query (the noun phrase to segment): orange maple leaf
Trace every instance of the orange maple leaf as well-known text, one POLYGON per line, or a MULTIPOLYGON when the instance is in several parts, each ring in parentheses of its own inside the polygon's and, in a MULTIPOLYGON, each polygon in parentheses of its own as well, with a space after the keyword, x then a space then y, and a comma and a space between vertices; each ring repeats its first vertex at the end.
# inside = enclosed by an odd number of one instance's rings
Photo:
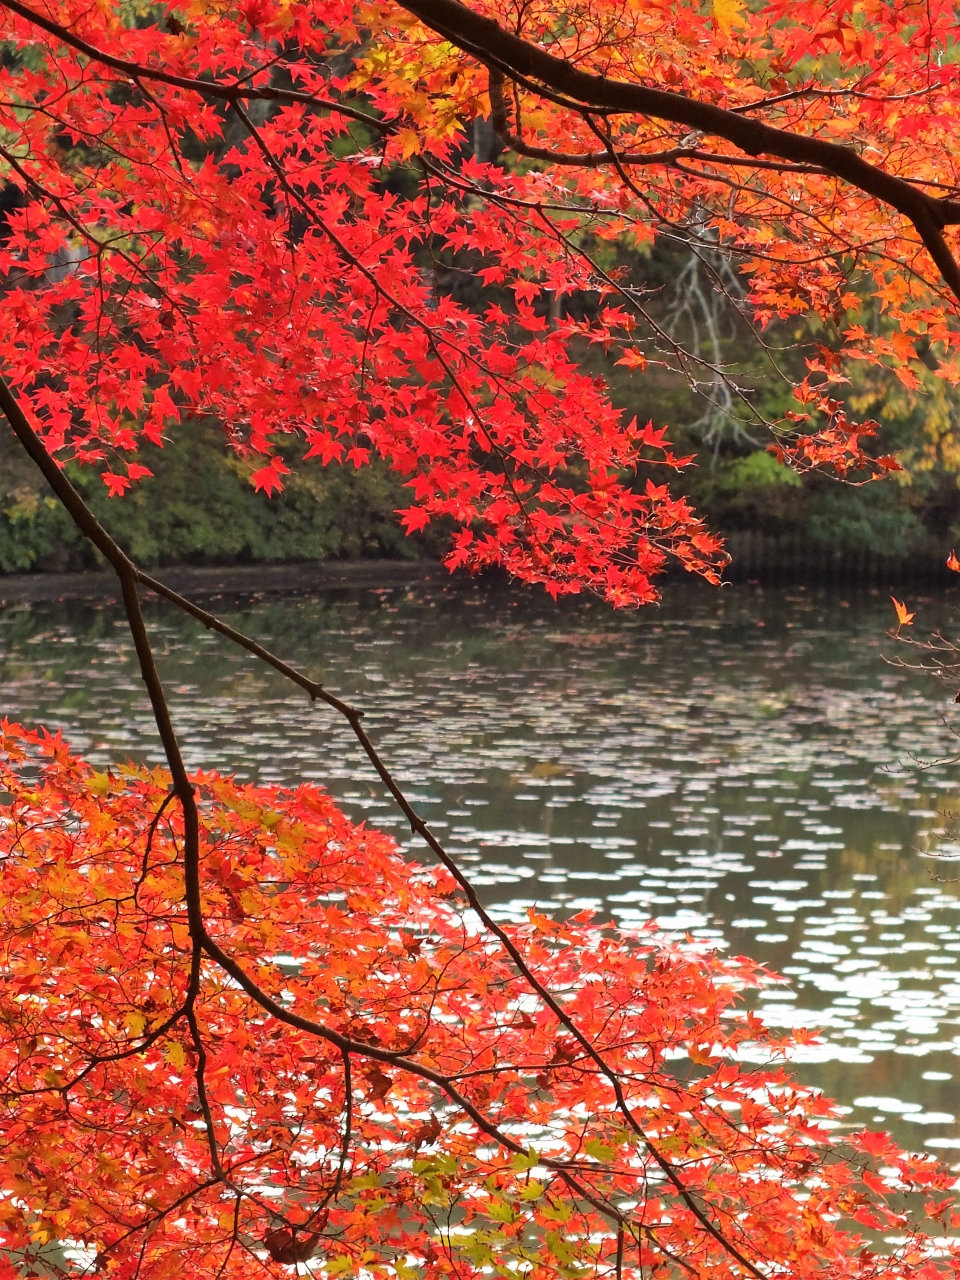
POLYGON ((374 1100, 381 1100, 385 1098, 393 1085, 393 1078, 389 1076, 374 1064, 365 1073, 370 1086, 370 1092, 369 1097, 374 1100))
POLYGON ((902 625, 911 625, 916 613, 910 613, 902 602, 891 596, 891 599, 897 614, 898 622, 898 627, 902 625))
POLYGON ((946 562, 948 568, 956 572, 960 572, 960 560, 958 560, 955 550, 952 550, 946 562))
POLYGON ((687 1049, 689 1057, 694 1063, 705 1066, 709 1066, 713 1065, 713 1059, 710 1052, 711 1046, 707 1045, 703 1046, 691 1045, 687 1049))

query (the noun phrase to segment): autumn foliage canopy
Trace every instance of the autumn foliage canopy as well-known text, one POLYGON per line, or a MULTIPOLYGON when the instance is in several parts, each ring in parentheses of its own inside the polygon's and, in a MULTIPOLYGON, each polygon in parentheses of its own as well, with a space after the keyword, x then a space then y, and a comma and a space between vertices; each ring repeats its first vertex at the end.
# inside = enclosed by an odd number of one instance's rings
POLYGON ((575 1277, 614 1274, 742 1276, 761 1260, 792 1276, 937 1276, 927 1245, 895 1205, 898 1190, 921 1191, 932 1213, 948 1213, 950 1177, 929 1157, 908 1157, 881 1133, 853 1138, 859 1161, 841 1160, 820 1122, 832 1109, 816 1090, 796 1086, 775 1062, 786 1045, 735 1009, 737 994, 761 976, 749 960, 726 961, 641 936, 629 944, 578 919, 562 923, 535 913, 508 934, 529 972, 556 996, 590 1048, 558 1020, 498 943, 465 912, 451 877, 404 863, 388 837, 352 825, 312 786, 279 793, 207 775, 194 778, 201 817, 202 905, 211 937, 299 1025, 283 1024, 207 958, 194 966, 179 850, 184 835, 165 773, 132 766, 98 774, 72 756, 62 741, 6 725, 0 783, 11 797, 1 836, 4 1194, 0 1224, 8 1246, 73 1241, 76 1269, 125 1277, 279 1275, 300 1259, 324 1275, 468 1276, 490 1274, 575 1277), (856 1225, 902 1236, 895 1260, 875 1257, 856 1225), (737 1065, 744 1046, 774 1061, 764 1070, 737 1065))
POLYGON ((451 0, 418 0, 408 6, 289 0, 163 4, 3 3, 4 66, 0 70, 0 165, 12 207, 0 254, 0 361, 55 455, 94 464, 114 494, 145 478, 136 451, 202 414, 219 421, 260 488, 274 492, 298 455, 361 466, 375 453, 409 480, 408 529, 445 516, 456 528, 450 566, 499 566, 557 592, 592 589, 620 604, 652 599, 651 578, 670 556, 710 578, 723 562, 722 548, 665 484, 677 462, 661 425, 624 421, 599 378, 582 373, 573 354, 595 343, 639 378, 674 368, 699 384, 718 374, 659 328, 643 291, 626 281, 612 246, 644 254, 658 236, 700 255, 709 274, 721 249, 747 286, 742 308, 758 335, 770 319, 815 314, 840 343, 811 350, 808 374, 785 399, 778 447, 803 463, 882 471, 895 463, 867 455, 873 425, 848 421, 835 391, 850 360, 882 362, 913 386, 919 361, 956 381, 958 278, 943 229, 958 221, 955 149, 947 143, 957 108, 954 8, 946 3, 835 4, 581 0, 571 9, 491 1, 483 17, 451 0))
MULTIPOLYGON (((322 791, 261 789, 208 774, 187 777, 136 596, 145 584, 200 618, 203 613, 139 571, 93 520, 59 467, 69 461, 96 468, 114 495, 150 481, 138 448, 214 420, 258 487, 272 493, 302 456, 361 468, 376 456, 408 482, 407 529, 442 519, 453 529, 450 567, 498 567, 558 594, 590 589, 616 605, 647 603, 668 559, 716 581, 724 550, 668 483, 678 459, 663 423, 626 422, 584 354, 599 349, 639 379, 680 371, 696 385, 722 379, 791 466, 832 468, 857 481, 896 468, 842 400, 851 361, 874 362, 912 387, 920 365, 954 384, 960 375, 959 272, 953 257, 960 106, 955 8, 949 4, 616 0, 369 3, 231 0, 0 0, 0 178, 0 390, 5 416, 76 521, 116 571, 169 768, 92 771, 59 738, 3 724, 0 752, 0 1273, 226 1280, 239 1276, 476 1277, 937 1277, 952 1272, 950 1175, 873 1133, 833 1140, 828 1102, 784 1073, 788 1049, 737 1005, 758 970, 645 932, 629 939, 582 919, 497 925, 429 831, 404 807, 442 868, 410 866, 386 837, 349 823, 322 791), (803 316, 828 333, 767 423, 733 380, 665 332, 622 263, 663 239, 685 248, 723 288, 718 262, 732 263, 761 348, 772 323, 803 316)), ((385 785, 405 804, 352 709, 206 614, 202 619, 348 718, 385 785)))

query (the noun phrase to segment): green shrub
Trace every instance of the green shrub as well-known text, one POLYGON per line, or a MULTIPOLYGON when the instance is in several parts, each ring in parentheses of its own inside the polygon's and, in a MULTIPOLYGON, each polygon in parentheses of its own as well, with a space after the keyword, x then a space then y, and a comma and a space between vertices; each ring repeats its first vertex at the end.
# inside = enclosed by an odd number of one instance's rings
MULTIPOLYGON (((435 547, 429 540, 407 538, 399 527, 393 510, 411 503, 401 481, 378 462, 355 472, 352 467, 322 467, 313 461, 296 465, 282 494, 270 498, 253 490, 248 478, 251 468, 227 452, 215 427, 195 424, 162 450, 146 445, 139 459, 154 472, 121 498, 111 499, 99 478, 89 469, 69 467, 68 472, 100 520, 142 566, 157 566, 174 563, 219 564, 374 557, 414 559, 435 547)), ((41 480, 18 458, 16 442, 9 435, 0 445, 0 572, 41 569, 62 571, 94 567, 96 559, 57 503, 43 493, 41 480)))

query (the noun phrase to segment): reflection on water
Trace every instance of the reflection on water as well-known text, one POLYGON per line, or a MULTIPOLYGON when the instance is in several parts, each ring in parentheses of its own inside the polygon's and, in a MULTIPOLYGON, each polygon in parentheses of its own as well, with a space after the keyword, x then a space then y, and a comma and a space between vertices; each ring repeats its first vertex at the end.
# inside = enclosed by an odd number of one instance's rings
MULTIPOLYGON (((529 593, 428 585, 216 604, 231 620, 366 709, 368 728, 432 825, 504 917, 537 903, 597 911, 630 927, 654 917, 660 925, 760 959, 791 979, 762 991, 756 1002, 770 1024, 822 1027, 823 1043, 801 1050, 796 1069, 849 1107, 848 1125, 881 1124, 907 1143, 960 1159, 960 1097, 960 885, 936 883, 919 852, 950 830, 959 770, 948 763, 919 766, 957 750, 948 691, 884 665, 892 612, 887 595, 673 587, 662 608, 618 616, 591 602, 552 603, 529 593)), ((416 852, 345 727, 220 639, 155 603, 148 611, 189 763, 271 781, 320 780, 352 814, 390 830, 416 852)), ((122 619, 115 605, 26 605, 0 612, 2 711, 28 723, 58 726, 94 762, 127 757, 161 760, 122 619)), ((950 626, 949 601, 914 599, 920 627, 950 626)))

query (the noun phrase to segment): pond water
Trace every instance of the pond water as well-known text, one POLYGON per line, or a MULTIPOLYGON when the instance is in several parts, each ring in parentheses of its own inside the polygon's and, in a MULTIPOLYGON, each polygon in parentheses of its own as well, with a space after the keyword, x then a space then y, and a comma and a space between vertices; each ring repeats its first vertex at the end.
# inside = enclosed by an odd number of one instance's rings
MULTIPOLYGON (((955 840, 953 810, 960 810, 956 691, 890 666, 892 607, 887 593, 727 587, 722 592, 669 583, 662 607, 621 615, 589 601, 552 602, 531 592, 427 581, 408 586, 276 598, 218 599, 212 607, 366 711, 368 729, 421 810, 502 917, 517 915, 534 902, 560 909, 591 908, 630 927, 654 917, 662 929, 757 958, 791 980, 762 991, 754 1001, 770 1024, 822 1027, 822 1042, 798 1053, 795 1070, 849 1108, 842 1124, 888 1128, 908 1145, 960 1161, 960 881, 960 865, 922 856, 955 840)), ((154 601, 147 611, 189 763, 271 782, 320 781, 353 816, 389 830, 414 855, 421 856, 343 724, 216 636, 154 601)), ((90 760, 162 759, 117 604, 26 604, 0 611, 0 711, 25 723, 58 726, 90 760)), ((920 632, 960 623, 960 598, 922 598, 908 592, 920 632)))

